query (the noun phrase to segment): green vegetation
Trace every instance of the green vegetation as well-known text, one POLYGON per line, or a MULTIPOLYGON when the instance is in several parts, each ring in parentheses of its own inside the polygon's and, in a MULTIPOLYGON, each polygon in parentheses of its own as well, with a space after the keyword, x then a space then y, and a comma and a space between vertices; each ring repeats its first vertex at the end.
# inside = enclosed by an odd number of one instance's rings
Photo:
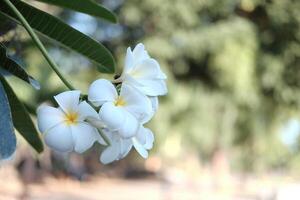
MULTIPOLYGON (((101 44, 84 34, 71 27, 52 15, 22 1, 16 0, 3 0, 0 6, 1 31, 0 50, 0 77, 1 81, 0 85, 1 89, 0 93, 1 97, 0 102, 1 111, 0 136, 0 160, 5 159, 10 157, 14 152, 16 148, 16 140, 13 128, 17 129, 20 133, 35 150, 39 153, 43 151, 43 145, 27 110, 23 104, 3 76, 12 75, 21 79, 31 84, 36 89, 40 89, 39 83, 35 80, 11 56, 7 47, 14 38, 6 38, 9 31, 15 32, 16 24, 21 25, 24 27, 31 40, 39 50, 52 69, 68 89, 75 90, 75 89, 60 71, 59 67, 52 59, 43 44, 38 37, 36 32, 41 33, 45 36, 67 48, 75 51, 91 60, 98 66, 98 70, 104 73, 114 73, 114 59, 109 51, 101 44)), ((92 15, 113 22, 117 21, 115 15, 111 12, 93 1, 87 0, 86 1, 78 0, 67 3, 60 1, 45 0, 43 2, 80 12, 92 15)), ((22 40, 16 38, 16 43, 26 50, 26 46, 21 45, 22 40)))
MULTIPOLYGON (((168 75, 169 95, 163 99, 157 116, 152 122, 152 127, 159 141, 158 152, 169 158, 184 156, 191 151, 196 152, 203 161, 210 161, 215 152, 221 149, 228 153, 234 167, 250 170, 287 168, 296 169, 299 164, 299 145, 292 147, 286 145, 281 141, 282 127, 291 119, 300 119, 300 2, 295 0, 284 1, 280 0, 226 0, 222 1, 216 0, 205 1, 201 0, 186 1, 182 0, 129 0, 118 5, 118 1, 111 7, 119 18, 119 24, 113 25, 91 19, 89 23, 93 24, 95 30, 88 32, 94 37, 100 39, 113 53, 118 61, 123 59, 127 47, 142 41, 152 56, 159 60, 163 69, 168 75), (170 144, 175 149, 164 149, 170 144)), ((35 105, 47 99, 61 89, 58 79, 45 67, 46 63, 31 46, 21 29, 15 30, 26 49, 16 49, 17 55, 25 58, 28 71, 41 83, 41 91, 37 92, 27 88, 21 87, 26 92, 19 96, 33 112, 35 105)), ((49 40, 45 39, 48 48, 52 49, 51 54, 63 71, 73 83, 85 92, 89 83, 97 77, 94 68, 86 66, 95 65, 68 51, 49 45, 49 40)), ((67 22, 72 22, 76 16, 73 12, 48 8, 53 13, 60 11, 60 17, 67 22)), ((4 36, 11 39, 9 47, 13 48, 15 36, 8 33, 4 36)), ((13 85, 20 86, 22 82, 16 81, 13 85)), ((84 21, 82 27, 89 26, 84 21)), ((123 64, 119 61, 118 66, 123 64)))
POLYGON ((283 125, 291 118, 299 118, 300 110, 300 2, 275 0, 264 1, 240 0, 213 1, 153 0, 142 1, 128 1, 121 6, 120 20, 126 25, 126 33, 123 38, 125 46, 140 41, 144 42, 152 55, 159 59, 169 76, 169 94, 153 125, 166 141, 178 134, 184 144, 183 149, 193 146, 203 159, 210 158, 216 150, 221 148, 233 155, 232 159, 242 168, 259 169, 263 167, 273 168, 286 167, 295 160, 300 149, 296 148, 292 151, 280 141, 280 131, 283 125))

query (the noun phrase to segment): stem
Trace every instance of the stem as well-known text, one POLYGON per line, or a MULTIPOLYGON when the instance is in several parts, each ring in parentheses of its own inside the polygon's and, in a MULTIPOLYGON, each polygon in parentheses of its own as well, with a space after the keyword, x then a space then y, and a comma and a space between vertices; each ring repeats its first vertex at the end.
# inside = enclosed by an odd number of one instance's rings
POLYGON ((118 83, 122 83, 123 80, 120 78, 116 79, 110 81, 115 84, 118 83))
POLYGON ((96 128, 97 128, 98 131, 100 135, 108 146, 112 145, 111 144, 110 141, 107 137, 102 131, 102 129, 106 128, 106 126, 102 121, 97 118, 91 117, 87 117, 86 119, 86 123, 87 122, 92 125, 96 128))
POLYGON ((111 144, 109 140, 105 134, 103 134, 102 130, 98 129, 98 131, 100 135, 108 146, 111 146, 111 144))
POLYGON ((9 1, 11 0, 4 0, 4 1, 10 8, 19 19, 21 23, 24 27, 32 39, 43 55, 45 59, 46 59, 50 66, 56 73, 64 84, 71 90, 75 90, 75 89, 64 77, 60 72, 58 67, 55 63, 50 57, 46 49, 39 39, 38 37, 32 29, 28 22, 27 21, 14 5, 9 1))

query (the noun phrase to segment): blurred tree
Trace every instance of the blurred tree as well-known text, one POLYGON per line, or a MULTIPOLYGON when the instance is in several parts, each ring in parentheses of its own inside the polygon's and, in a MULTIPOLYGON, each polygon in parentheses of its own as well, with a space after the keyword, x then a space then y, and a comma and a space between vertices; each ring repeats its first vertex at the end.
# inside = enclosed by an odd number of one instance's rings
MULTIPOLYGON (((164 70, 168 75, 169 95, 163 99, 158 114, 152 121, 152 125, 161 145, 160 151, 167 157, 176 157, 189 150, 196 150, 203 161, 211 161, 214 154, 221 149, 227 152, 233 153, 232 161, 235 166, 247 169, 270 167, 287 167, 289 163, 296 163, 300 158, 291 156, 298 153, 299 149, 292 151, 280 141, 279 135, 282 125, 292 118, 298 118, 300 110, 300 2, 296 0, 283 1, 279 0, 226 0, 222 1, 216 0, 205 1, 201 0, 186 1, 182 0, 148 0, 140 1, 102 0, 103 5, 115 11, 120 19, 120 25, 113 25, 87 18, 84 24, 75 24, 78 14, 71 14, 67 11, 62 12, 61 16, 72 25, 84 32, 100 40, 114 52, 118 60, 124 59, 125 49, 129 46, 133 46, 138 42, 144 42, 151 55, 159 60, 164 70), (88 24, 95 26, 91 28, 88 24)), ((90 81, 96 78, 94 68, 84 67, 88 64, 83 60, 62 50, 58 54, 56 46, 51 53, 60 65, 66 66, 63 70, 69 71, 79 88, 85 90, 90 81)), ((40 74, 42 88, 57 94, 59 87, 54 76, 46 76, 43 72, 31 69, 31 65, 46 65, 30 50, 25 51, 31 74, 40 74)), ((28 97, 36 94, 38 102, 49 99, 43 91, 38 94, 30 90, 28 97)), ((25 100, 30 98, 23 96, 25 100)), ((86 19, 80 16, 81 20, 86 19)))
POLYGON ((169 76, 169 95, 153 124, 157 132, 164 138, 170 138, 174 134, 180 134, 184 143, 192 144, 199 152, 202 158, 210 158, 217 148, 236 150, 236 155, 240 158, 238 163, 244 163, 244 167, 252 168, 259 165, 252 165, 257 161, 269 167, 281 167, 287 155, 287 147, 280 142, 278 135, 281 125, 292 117, 296 117, 299 111, 300 55, 300 1, 268 0, 264 1, 246 0, 207 1, 197 0, 193 1, 173 0, 148 0, 142 1, 132 0, 123 2, 120 10, 121 20, 124 30, 123 36, 124 46, 132 45, 139 41, 144 42, 152 55, 159 59, 169 76))

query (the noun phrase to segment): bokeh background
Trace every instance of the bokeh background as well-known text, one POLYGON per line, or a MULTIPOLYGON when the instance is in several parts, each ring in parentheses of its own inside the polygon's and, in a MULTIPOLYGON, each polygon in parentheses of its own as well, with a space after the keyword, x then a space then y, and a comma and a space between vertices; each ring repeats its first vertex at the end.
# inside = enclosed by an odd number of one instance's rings
MULTIPOLYGON (((59 17, 74 27, 101 42, 110 49, 117 61, 117 72, 121 74, 127 46, 133 47, 140 42, 144 43, 151 56, 158 60, 168 77, 168 95, 160 98, 160 107, 154 118, 148 125, 156 135, 155 145, 148 160, 143 160, 134 150, 123 160, 107 166, 100 164, 98 160, 101 147, 96 145, 94 149, 82 155, 64 155, 51 152, 47 147, 43 154, 37 156, 20 137, 17 151, 14 159, 1 164, 0 173, 0 199, 151 199, 300 199, 300 117, 300 1, 296 0, 142 0, 105 0, 100 2, 119 16, 119 24, 113 25, 89 16, 34 2, 34 5, 59 17)), ((10 82, 18 95, 25 102, 34 119, 36 107, 43 102, 52 101, 54 95, 66 89, 45 61, 22 27, 18 27, 4 36, 0 36, 0 40, 10 39, 9 45, 14 55, 41 84, 41 91, 36 91, 12 77, 10 82)), ((51 55, 71 82, 85 93, 90 83, 97 78, 114 78, 97 72, 94 66, 85 59, 77 54, 58 46, 47 39, 42 38, 51 55)))

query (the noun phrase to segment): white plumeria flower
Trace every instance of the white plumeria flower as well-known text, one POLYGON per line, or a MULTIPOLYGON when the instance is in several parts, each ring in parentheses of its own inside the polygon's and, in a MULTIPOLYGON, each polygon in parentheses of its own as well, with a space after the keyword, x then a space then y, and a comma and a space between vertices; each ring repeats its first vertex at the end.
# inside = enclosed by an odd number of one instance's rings
POLYGON ((141 126, 136 136, 132 138, 128 139, 125 139, 121 137, 117 134, 106 129, 103 130, 103 132, 107 137, 109 139, 110 145, 101 153, 100 160, 103 164, 107 164, 117 160, 119 160, 125 157, 130 151, 133 146, 139 154, 144 158, 146 159, 148 156, 148 151, 146 150, 150 150, 153 146, 154 138, 154 136, 150 129, 141 126))
POLYGON ((110 143, 110 145, 103 150, 100 156, 100 160, 103 164, 107 164, 117 160, 119 160, 125 157, 130 151, 132 147, 132 144, 131 139, 122 138, 118 133, 109 131, 108 129, 103 129, 102 132, 106 136, 110 143))
POLYGON ((107 80, 103 79, 100 79, 93 82, 89 88, 88 97, 89 101, 96 106, 101 106, 99 113, 100 118, 109 129, 114 132, 118 132, 122 138, 129 138, 135 136, 139 128, 141 122, 147 121, 152 113, 152 107, 151 102, 149 98, 130 86, 126 85, 122 85, 119 94, 113 84, 107 80))
POLYGON ((137 134, 134 138, 130 139, 132 140, 132 143, 137 152, 144 158, 146 159, 148 156, 148 150, 152 149, 154 140, 154 136, 151 130, 142 126, 141 126, 137 134))
POLYGON ((121 81, 126 84, 133 86, 146 95, 151 96, 165 95, 167 92, 167 87, 165 82, 166 78, 167 78, 165 74, 161 71, 159 63, 154 59, 150 57, 145 49, 143 44, 139 43, 132 51, 130 47, 128 47, 125 59, 125 65, 124 70, 121 76, 115 81, 121 81))
POLYGON ((39 130, 43 133, 46 144, 53 149, 57 151, 64 152, 69 152, 74 151, 78 153, 82 153, 88 149, 97 141, 102 144, 106 144, 100 136, 96 128, 85 122, 86 117, 91 117, 98 118, 97 112, 85 101, 79 103, 80 91, 68 91, 57 95, 54 97, 59 106, 59 108, 52 107, 47 105, 41 105, 37 110, 37 117, 39 130))
POLYGON ((146 118, 142 121, 140 122, 143 124, 149 122, 152 118, 158 109, 159 104, 158 97, 156 96, 154 97, 149 97, 150 103, 151 101, 151 106, 152 108, 150 113, 147 118, 146 118))

